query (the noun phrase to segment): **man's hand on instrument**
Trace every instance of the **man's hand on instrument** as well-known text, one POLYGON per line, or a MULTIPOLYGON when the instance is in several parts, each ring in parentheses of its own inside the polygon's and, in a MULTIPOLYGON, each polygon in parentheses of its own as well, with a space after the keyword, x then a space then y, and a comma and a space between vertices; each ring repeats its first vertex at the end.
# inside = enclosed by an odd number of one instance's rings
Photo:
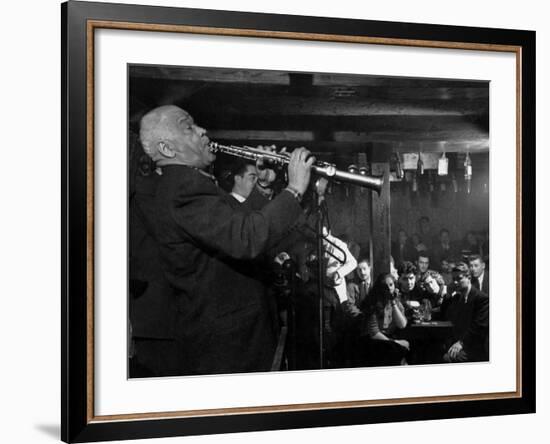
POLYGON ((303 195, 307 189, 310 179, 312 166, 315 161, 315 157, 309 155, 311 154, 306 148, 302 147, 296 149, 291 153, 290 160, 288 167, 288 187, 293 189, 301 195, 303 195))
MULTIPOLYGON (((260 188, 270 188, 276 178, 276 174, 275 171, 267 166, 263 158, 260 157, 256 162, 257 176, 258 178, 257 183, 260 188)), ((256 150, 263 151, 267 153, 276 153, 276 145, 266 146, 258 145, 256 150)), ((284 148, 281 152, 284 152, 284 148)))

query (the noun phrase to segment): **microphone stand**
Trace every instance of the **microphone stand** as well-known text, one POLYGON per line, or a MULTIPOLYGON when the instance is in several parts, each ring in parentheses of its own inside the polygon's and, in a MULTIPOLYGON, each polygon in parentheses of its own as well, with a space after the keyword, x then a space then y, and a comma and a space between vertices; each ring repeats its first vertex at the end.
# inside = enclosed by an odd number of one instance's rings
POLYGON ((324 326, 325 322, 324 302, 326 271, 325 255, 329 255, 343 263, 347 261, 345 252, 328 237, 329 225, 328 208, 324 197, 328 180, 321 178, 317 180, 313 189, 314 198, 312 207, 308 214, 314 213, 315 229, 305 224, 304 228, 314 232, 316 243, 317 269, 318 313, 319 311, 319 368, 322 369, 326 367, 325 338, 324 326), (327 248, 325 248, 325 242, 342 253, 343 259, 337 256, 327 248), (325 237, 324 230, 326 226, 327 234, 325 237))
POLYGON ((324 201, 324 197, 320 196, 316 189, 315 193, 316 199, 316 227, 317 249, 317 268, 318 266, 317 275, 318 301, 319 319, 319 368, 323 370, 325 361, 324 350, 324 302, 325 272, 323 238, 323 221, 326 211, 326 204, 324 201))
POLYGON ((283 270, 287 275, 289 290, 289 294, 287 300, 288 332, 289 341, 288 366, 290 370, 296 370, 296 312, 295 308, 296 292, 296 267, 293 260, 289 259, 283 263, 283 270))
POLYGON ((325 335, 324 326, 325 322, 324 307, 325 280, 326 272, 326 266, 324 258, 326 252, 324 246, 325 237, 323 229, 326 225, 328 231, 329 222, 328 219, 328 208, 325 199, 325 194, 327 182, 326 179, 321 178, 316 181, 314 189, 316 221, 315 230, 317 245, 317 253, 318 263, 317 278, 318 298, 319 320, 319 369, 325 368, 326 361, 325 346, 325 335))

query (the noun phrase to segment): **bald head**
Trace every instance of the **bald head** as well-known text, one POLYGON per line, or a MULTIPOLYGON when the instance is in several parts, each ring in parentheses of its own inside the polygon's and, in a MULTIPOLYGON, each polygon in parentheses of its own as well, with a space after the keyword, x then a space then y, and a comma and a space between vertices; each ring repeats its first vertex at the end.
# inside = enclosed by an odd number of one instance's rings
POLYGON ((206 131, 195 124, 191 116, 185 110, 173 105, 167 105, 153 109, 142 117, 140 124, 140 138, 144 150, 159 166, 173 164, 181 164, 201 168, 208 166, 216 159, 208 146, 209 140, 206 136, 206 131))

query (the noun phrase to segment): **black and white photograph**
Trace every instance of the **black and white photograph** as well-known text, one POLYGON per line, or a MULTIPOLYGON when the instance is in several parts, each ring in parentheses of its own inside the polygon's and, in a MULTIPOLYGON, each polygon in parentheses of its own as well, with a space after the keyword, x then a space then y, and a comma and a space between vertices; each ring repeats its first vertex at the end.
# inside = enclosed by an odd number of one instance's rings
POLYGON ((395 366, 448 365, 490 361, 489 313, 490 261, 489 247, 490 157, 489 81, 333 73, 140 64, 127 64, 128 107, 128 378, 303 371, 395 366))

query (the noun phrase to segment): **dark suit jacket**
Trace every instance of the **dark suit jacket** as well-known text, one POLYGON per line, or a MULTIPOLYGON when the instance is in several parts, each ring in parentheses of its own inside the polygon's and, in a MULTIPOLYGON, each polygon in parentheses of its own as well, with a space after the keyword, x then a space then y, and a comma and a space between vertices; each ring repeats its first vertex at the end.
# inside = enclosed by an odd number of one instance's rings
POLYGON ((133 338, 164 339, 173 339, 176 314, 174 300, 167 289, 167 285, 160 262, 160 254, 154 228, 155 222, 155 200, 156 190, 161 177, 155 173, 148 176, 136 175, 132 194, 130 198, 129 209, 129 310, 133 338))
POLYGON ((362 311, 368 304, 368 299, 370 287, 366 287, 366 291, 362 290, 362 282, 358 279, 356 279, 347 283, 347 289, 348 301, 345 308, 347 313, 353 317, 361 316, 362 311))
POLYGON ((484 274, 481 291, 486 294, 489 295, 489 270, 487 269, 485 269, 484 274))
POLYGON ((182 374, 226 373, 269 370, 276 342, 271 313, 272 305, 266 296, 266 288, 255 262, 265 251, 290 232, 301 213, 301 207, 290 193, 284 191, 260 211, 247 212, 235 209, 228 202, 226 193, 218 188, 210 179, 195 169, 183 166, 165 166, 156 193, 156 232, 160 247, 161 266, 175 299, 177 316, 174 334, 182 344, 182 374))
POLYGON ((489 309, 489 299, 487 295, 472 286, 466 303, 462 295, 455 296, 446 312, 447 318, 453 322, 453 341, 461 340, 468 355, 470 360, 488 360, 489 309))

